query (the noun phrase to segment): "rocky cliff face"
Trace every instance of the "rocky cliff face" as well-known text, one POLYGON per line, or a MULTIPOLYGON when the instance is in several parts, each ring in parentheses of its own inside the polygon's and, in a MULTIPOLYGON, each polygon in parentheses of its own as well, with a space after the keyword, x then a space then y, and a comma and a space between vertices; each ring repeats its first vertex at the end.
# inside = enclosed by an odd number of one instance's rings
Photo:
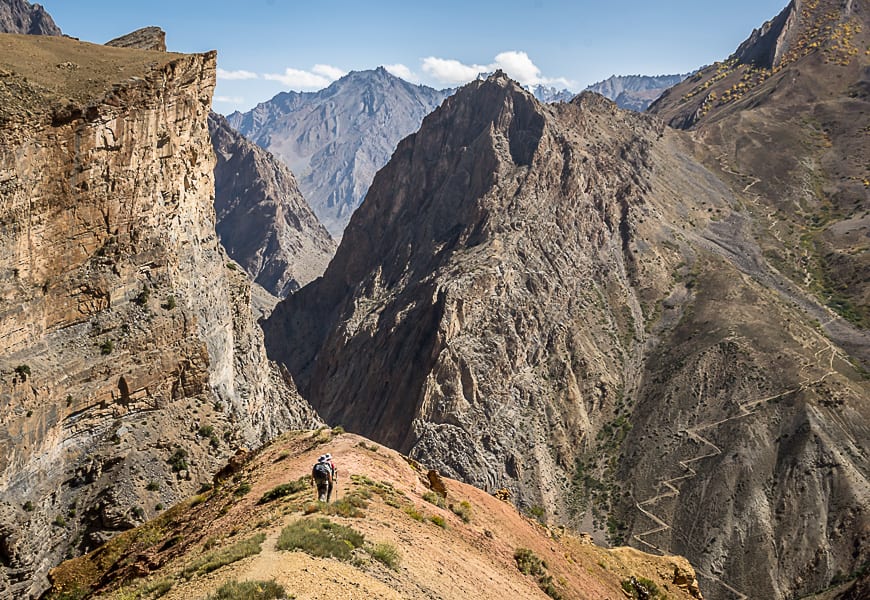
POLYGON ((0 598, 31 598, 45 588, 47 569, 67 555, 86 550, 157 513, 211 479, 211 473, 240 445, 256 445, 284 428, 316 422, 314 414, 263 354, 261 335, 250 313, 250 288, 243 274, 231 269, 214 232, 212 152, 206 125, 215 72, 215 54, 183 55, 96 46, 56 37, 0 36, 0 247, 0 420, 0 598))
POLYGON ((232 128, 223 116, 211 112, 209 116, 209 130, 217 161, 215 167, 215 206, 217 231, 228 254, 241 265, 254 281, 276 296, 283 297, 297 290, 323 273, 335 250, 335 242, 306 203, 290 170, 269 153, 250 142, 232 128))
POLYGON ((746 188, 699 160, 699 145, 652 117, 625 112, 596 94, 584 94, 567 104, 543 105, 501 74, 467 85, 425 120, 419 132, 403 140, 352 219, 327 274, 281 303, 265 325, 267 349, 293 372, 302 392, 328 421, 359 431, 486 489, 509 487, 526 510, 648 549, 682 552, 698 565, 705 596, 785 598, 824 588, 837 572, 851 573, 867 560, 869 460, 862 448, 867 437, 870 389, 853 362, 863 354, 862 332, 827 312, 806 290, 792 286, 763 256, 746 188), (827 328, 851 332, 854 346, 827 335, 817 324, 823 314, 827 328), (288 347, 283 339, 305 341, 288 347))
POLYGON ((414 85, 392 75, 382 68, 372 71, 352 72, 317 93, 283 93, 245 113, 234 113, 228 117, 229 123, 246 137, 280 158, 298 178, 300 188, 316 214, 333 236, 340 237, 352 213, 362 201, 376 172, 388 161, 399 140, 417 129, 424 116, 433 110, 446 96, 447 92, 414 85))
POLYGON ((1 0, 0 5, 0 33, 12 33, 36 35, 43 35, 60 36, 62 33, 50 16, 40 4, 31 4, 26 0, 1 0))

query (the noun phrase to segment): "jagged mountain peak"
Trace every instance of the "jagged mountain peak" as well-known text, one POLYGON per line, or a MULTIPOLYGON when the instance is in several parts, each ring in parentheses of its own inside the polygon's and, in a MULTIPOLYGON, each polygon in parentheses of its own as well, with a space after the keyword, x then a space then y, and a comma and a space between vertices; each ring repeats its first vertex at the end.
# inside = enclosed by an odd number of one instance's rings
POLYGON ((386 163, 399 140, 417 129, 424 116, 442 102, 449 92, 407 82, 380 67, 376 69, 350 72, 318 92, 283 92, 245 113, 234 113, 228 117, 229 123, 249 139, 280 158, 298 178, 300 188, 320 220, 335 238, 339 238, 352 213, 361 202, 377 170, 386 163))
POLYGON ((51 17, 40 4, 32 4, 26 0, 3 0, 0 4, 0 33, 10 33, 59 36, 63 35, 61 29, 56 25, 51 17))

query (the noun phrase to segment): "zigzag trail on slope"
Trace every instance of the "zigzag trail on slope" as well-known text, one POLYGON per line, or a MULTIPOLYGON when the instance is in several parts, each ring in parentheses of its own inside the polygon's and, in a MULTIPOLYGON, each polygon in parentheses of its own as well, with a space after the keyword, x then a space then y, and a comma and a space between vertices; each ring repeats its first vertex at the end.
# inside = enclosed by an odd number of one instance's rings
MULTIPOLYGON (((837 373, 833 368, 833 362, 836 357, 843 358, 841 354, 828 340, 823 340, 828 345, 815 353, 816 360, 820 360, 823 352, 830 350, 831 354, 825 374, 812 381, 806 376, 799 386, 776 394, 737 405, 740 413, 717 421, 706 422, 680 431, 690 438, 711 449, 707 452, 686 460, 678 461, 679 466, 687 472, 677 477, 660 480, 655 489, 668 488, 667 492, 660 493, 635 504, 638 510, 658 526, 632 536, 634 539, 645 546, 664 555, 673 553, 648 541, 643 538, 671 529, 676 531, 671 525, 644 507, 654 504, 664 499, 679 496, 681 491, 673 484, 696 477, 697 473, 689 464, 722 454, 722 450, 711 441, 700 434, 701 431, 718 427, 726 423, 744 418, 754 413, 754 408, 762 404, 802 391, 820 383, 829 376, 837 373)), ((747 596, 712 573, 697 569, 698 574, 715 582, 736 596, 737 600, 749 600, 747 596)))

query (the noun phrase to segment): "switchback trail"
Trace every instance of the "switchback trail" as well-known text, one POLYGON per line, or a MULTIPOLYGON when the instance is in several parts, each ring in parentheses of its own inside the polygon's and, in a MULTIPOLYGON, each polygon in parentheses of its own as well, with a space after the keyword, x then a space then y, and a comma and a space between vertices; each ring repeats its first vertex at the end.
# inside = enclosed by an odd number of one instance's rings
MULTIPOLYGON (((811 381, 805 375, 803 381, 797 386, 776 394, 747 402, 738 405, 738 414, 715 421, 709 421, 681 430, 689 438, 701 444, 701 453, 689 459, 677 461, 679 465, 686 473, 676 477, 661 479, 655 487, 656 490, 666 490, 636 503, 636 509, 654 523, 655 527, 632 536, 638 543, 664 555, 675 552, 657 545, 645 538, 675 528, 652 511, 651 507, 662 500, 679 496, 680 492, 677 484, 695 477, 697 473, 690 464, 722 454, 722 450, 710 440, 702 435, 702 431, 716 428, 724 424, 744 418, 752 414, 757 406, 791 395, 818 384, 834 373, 833 362, 839 353, 836 347, 824 340, 827 346, 816 352, 815 357, 820 360, 827 350, 831 353, 826 372, 820 377, 811 381)), ((747 596, 714 574, 696 568, 698 574, 713 581, 734 595, 737 600, 749 600, 747 596)))

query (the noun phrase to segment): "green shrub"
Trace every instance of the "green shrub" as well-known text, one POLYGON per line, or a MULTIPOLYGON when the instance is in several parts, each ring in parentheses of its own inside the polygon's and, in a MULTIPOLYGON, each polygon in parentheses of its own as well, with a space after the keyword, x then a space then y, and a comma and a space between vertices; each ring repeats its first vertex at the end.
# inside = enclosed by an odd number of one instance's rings
POLYGON ((368 501, 371 497, 371 492, 366 489, 358 489, 345 495, 344 497, 330 504, 325 505, 321 510, 326 514, 351 518, 359 518, 364 516, 363 509, 368 508, 368 501))
POLYGON ((146 490, 151 491, 159 491, 160 487, 160 486, 159 482, 153 481, 149 481, 147 485, 146 486, 146 490))
POLYGON ((193 561, 182 570, 181 575, 187 579, 214 571, 226 565, 261 552, 261 545, 265 538, 265 533, 258 533, 252 537, 241 541, 227 547, 208 552, 193 561))
POLYGON ((371 556, 391 569, 396 570, 400 560, 400 556, 396 547, 389 543, 379 543, 369 550, 371 556))
POLYGON ((406 506, 403 510, 409 516, 413 519, 419 521, 423 521, 425 516, 421 513, 413 506, 406 506))
POLYGON ((525 548, 518 548, 513 555, 518 568, 523 574, 530 575, 537 577, 546 573, 546 565, 531 549, 525 548))
POLYGON ((174 472, 179 472, 188 468, 188 465, 186 461, 187 455, 187 451, 182 448, 177 448, 167 461, 167 462, 171 467, 174 472))
POLYGON ((523 574, 530 575, 535 578, 540 589, 555 600, 562 600, 562 595, 554 585, 552 576, 548 575, 546 563, 541 559, 535 555, 533 551, 527 548, 517 548, 514 554, 514 558, 518 568, 523 574))
POLYGON ((362 546, 364 542, 364 535, 349 527, 333 523, 329 519, 321 517, 316 519, 301 519, 287 526, 282 530, 276 545, 278 550, 300 550, 313 556, 324 557, 334 557, 340 560, 350 560, 353 550, 362 546))
POLYGON ((145 306, 147 303, 150 296, 150 289, 146 283, 143 287, 139 294, 133 299, 134 303, 140 306, 145 306))
POLYGON ((28 512, 32 512, 35 508, 32 502, 33 501, 27 500, 23 505, 23 509, 28 512))
POLYGON ((273 500, 300 492, 309 488, 306 477, 302 477, 297 480, 278 485, 265 493, 258 502, 260 504, 264 504, 273 500))
POLYGON ((457 505, 458 504, 451 504, 450 509, 453 513, 460 517, 464 523, 468 523, 471 521, 472 509, 471 504, 467 501, 463 501, 457 505))
POLYGON ((437 515, 433 515, 428 518, 432 523, 442 528, 447 528, 446 522, 443 517, 437 515))
POLYGON ((197 432, 198 436, 206 438, 211 437, 214 433, 214 429, 212 425, 202 425, 197 432))
POLYGON ((31 370, 28 364, 23 364, 15 367, 14 372, 21 378, 22 382, 26 381, 27 377, 31 375, 31 370))
POLYGON ((100 346, 100 351, 102 355, 107 355, 111 354, 114 349, 114 344, 112 340, 108 339, 104 340, 100 346))
POLYGON ((243 481, 239 485, 234 492, 235 495, 240 497, 245 495, 251 491, 252 487, 249 482, 243 481))
POLYGON ((53 525, 60 527, 64 527, 66 526, 66 522, 63 516, 61 515, 57 515, 53 521, 53 525))
POLYGON ((173 310, 176 306, 176 300, 174 295, 169 295, 166 299, 165 303, 161 305, 163 309, 169 310, 173 310))
POLYGON ((332 434, 335 435, 340 435, 345 433, 345 430, 343 426, 339 425, 332 428, 332 434))
POLYGON ((439 494, 430 491, 423 493, 422 499, 441 508, 446 508, 445 499, 439 494))
MULTIPOLYGON (((207 597, 207 600, 276 600, 288 597, 283 587, 273 580, 268 581, 247 581, 241 582, 233 581, 229 581, 225 583, 212 594, 207 597)), ((295 598, 295 596, 290 596, 290 598, 295 598)))
POLYGON ((627 579, 621 581, 621 585, 624 591, 628 594, 630 598, 637 599, 644 598, 653 600, 666 597, 659 589, 655 582, 643 577, 638 577, 632 576, 627 579))
POLYGON ((146 584, 139 590, 146 595, 153 595, 156 599, 166 594, 173 586, 175 582, 173 578, 169 577, 165 577, 146 584))

